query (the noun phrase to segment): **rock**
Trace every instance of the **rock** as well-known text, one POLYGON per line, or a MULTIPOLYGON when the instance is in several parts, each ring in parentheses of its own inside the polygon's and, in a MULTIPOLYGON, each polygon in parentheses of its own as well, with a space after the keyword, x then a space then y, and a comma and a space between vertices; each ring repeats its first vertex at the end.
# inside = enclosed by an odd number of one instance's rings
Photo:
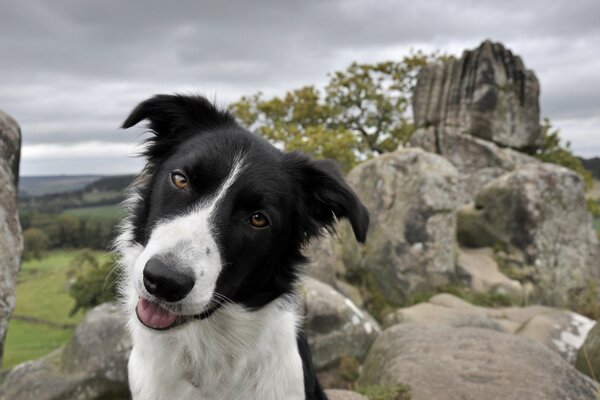
POLYGON ((368 400, 367 398, 355 392, 344 390, 329 389, 325 391, 326 394, 329 400, 368 400))
POLYGON ((371 220, 367 241, 364 246, 356 244, 346 223, 339 230, 343 258, 349 282, 359 281, 361 287, 369 286, 370 295, 377 295, 389 303, 401 306, 407 297, 416 292, 430 290, 448 283, 455 275, 455 245, 452 239, 455 235, 455 213, 459 196, 457 184, 458 175, 454 167, 442 157, 419 149, 401 149, 391 153, 385 154, 361 164, 350 172, 347 179, 371 213, 371 220))
POLYGON ((312 354, 314 366, 318 371, 336 364, 343 357, 351 357, 363 361, 372 343, 380 333, 380 328, 377 322, 366 312, 358 308, 350 299, 346 298, 330 286, 324 283, 308 277, 303 283, 301 290, 303 297, 305 312, 304 326, 312 354))
POLYGON ((469 134, 500 145, 517 149, 533 149, 541 143, 539 100, 539 84, 534 73, 526 69, 520 57, 516 56, 501 44, 485 41, 474 51, 465 51, 460 59, 452 59, 423 68, 419 74, 413 96, 413 109, 416 128, 433 128, 431 132, 438 141, 445 132, 469 134))
POLYGON ((485 186, 477 195, 475 206, 470 213, 470 224, 461 224, 479 227, 473 233, 485 236, 496 245, 519 249, 523 253, 527 263, 534 268, 532 279, 539 292, 534 297, 548 305, 565 306, 569 305, 569 294, 585 287, 591 277, 598 277, 600 273, 600 263, 598 263, 598 239, 592 225, 592 221, 587 209, 582 178, 571 170, 552 164, 528 164, 520 169, 496 179, 485 186))
POLYGON ((18 215, 17 190, 18 184, 21 138, 20 129, 16 122, 8 115, 0 110, 0 365, 2 365, 4 340, 9 321, 15 305, 15 288, 23 247, 21 228, 18 215))
POLYGON ((558 353, 569 363, 574 364, 576 359, 578 350, 583 344, 589 332, 595 324, 595 321, 576 313, 565 310, 560 310, 535 316, 524 325, 516 334, 530 338, 544 345, 558 353))
POLYGON ((384 321, 384 326, 387 327, 401 323, 408 323, 424 325, 444 325, 457 328, 464 327, 475 327, 499 331, 503 331, 502 326, 475 307, 464 309, 456 308, 456 309, 429 303, 420 303, 415 305, 397 310, 393 313, 387 316, 384 321))
POLYGON ((337 289, 336 282, 336 275, 344 275, 344 268, 342 260, 339 254, 339 239, 335 236, 327 233, 321 238, 312 240, 304 251, 305 256, 309 259, 309 263, 305 267, 306 273, 310 276, 337 289))
POLYGON ((487 248, 481 249, 460 249, 458 258, 457 269, 458 274, 467 282, 469 286, 474 292, 485 293, 496 293, 504 295, 520 304, 523 299, 523 288, 518 281, 510 279, 505 275, 499 271, 498 265, 491 255, 493 250, 487 248))
POLYGON ((540 344, 526 338, 478 328, 454 328, 438 325, 399 324, 384 331, 376 341, 367 356, 358 385, 384 385, 405 384, 411 387, 412 400, 469 400, 492 399, 515 400, 529 399, 550 400, 579 399, 595 399, 600 389, 593 381, 577 371, 557 354, 540 344))
POLYGON ((459 183, 461 187, 462 202, 467 203, 472 201, 479 190, 490 181, 508 172, 514 171, 521 166, 530 163, 535 163, 540 161, 521 152, 499 146, 491 142, 468 135, 444 130, 436 141, 433 127, 418 129, 411 137, 409 142, 411 146, 420 147, 427 151, 440 154, 456 167, 459 173, 459 183))
POLYGON ((83 322, 77 327, 73 337, 66 346, 41 359, 20 364, 8 373, 0 390, 0 400, 52 400, 65 399, 88 400, 107 399, 124 400, 130 398, 127 377, 127 362, 131 348, 131 344, 123 319, 117 306, 108 302, 89 311, 83 322))
POLYGON ((578 351, 575 365, 578 370, 598 381, 600 378, 600 324, 596 324, 588 334, 583 345, 578 351))

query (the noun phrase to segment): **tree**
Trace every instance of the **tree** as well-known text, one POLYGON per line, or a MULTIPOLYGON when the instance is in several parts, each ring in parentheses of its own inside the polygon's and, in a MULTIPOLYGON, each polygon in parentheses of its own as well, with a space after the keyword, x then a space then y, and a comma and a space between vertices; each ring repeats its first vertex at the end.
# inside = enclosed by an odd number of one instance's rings
POLYGON ((114 300, 117 293, 115 267, 114 261, 108 261, 102 264, 98 260, 91 251, 83 251, 74 259, 70 267, 70 274, 72 277, 72 283, 69 288, 69 294, 75 300, 75 304, 71 310, 69 315, 73 315, 81 309, 86 310, 94 307, 105 302, 114 300))
POLYGON ((560 130, 554 129, 549 119, 545 118, 542 124, 542 131, 543 141, 541 146, 535 151, 534 156, 542 161, 557 164, 577 172, 583 179, 587 191, 593 186, 593 176, 591 172, 584 167, 581 161, 572 153, 569 142, 562 143, 560 136, 560 130))
POLYGON ((243 124, 289 151, 298 150, 306 152, 318 158, 332 158, 337 160, 346 172, 359 162, 375 155, 394 150, 408 140, 413 131, 413 126, 407 115, 411 93, 419 70, 428 63, 439 62, 447 57, 436 54, 430 55, 416 52, 398 62, 389 61, 373 64, 354 63, 344 70, 329 75, 329 81, 322 92, 313 86, 307 86, 290 91, 284 96, 264 99, 261 93, 242 98, 230 106, 231 110, 243 124))
POLYGON ((28 260, 33 258, 38 259, 42 259, 44 252, 48 250, 50 243, 49 239, 45 232, 40 229, 36 228, 27 228, 23 233, 24 244, 24 248, 23 259, 28 260))

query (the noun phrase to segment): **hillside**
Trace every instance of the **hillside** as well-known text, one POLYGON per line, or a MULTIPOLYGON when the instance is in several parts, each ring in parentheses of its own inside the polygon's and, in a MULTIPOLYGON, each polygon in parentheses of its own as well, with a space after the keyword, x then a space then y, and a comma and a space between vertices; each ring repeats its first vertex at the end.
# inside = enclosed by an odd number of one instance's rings
POLYGON ((77 208, 107 206, 119 204, 123 199, 124 190, 134 177, 133 175, 103 177, 99 176, 77 177, 25 177, 26 186, 20 193, 21 210, 28 212, 38 212, 54 214, 77 208), (41 188, 50 188, 53 184, 62 189, 62 192, 52 192, 41 188), (31 190, 36 184, 40 189, 31 190), (36 191, 41 194, 32 195, 36 191))
POLYGON ((55 176, 21 176, 19 182, 19 198, 40 196, 50 194, 69 192, 83 189, 85 186, 102 178, 102 176, 94 175, 59 175, 55 176))
POLYGON ((592 172, 592 173, 595 178, 600 180, 600 157, 593 157, 595 158, 585 159, 581 158, 581 160, 585 168, 592 172))

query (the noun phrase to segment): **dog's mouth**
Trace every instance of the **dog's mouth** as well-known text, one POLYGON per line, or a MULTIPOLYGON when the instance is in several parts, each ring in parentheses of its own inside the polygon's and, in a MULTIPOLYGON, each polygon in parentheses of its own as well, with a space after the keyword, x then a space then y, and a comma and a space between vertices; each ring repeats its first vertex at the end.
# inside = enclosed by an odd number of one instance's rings
POLYGON ((135 311, 138 319, 145 327, 155 330, 160 331, 171 329, 182 325, 192 320, 202 320, 207 318, 221 306, 221 302, 199 314, 187 316, 174 313, 166 309, 156 302, 140 297, 138 300, 135 311))

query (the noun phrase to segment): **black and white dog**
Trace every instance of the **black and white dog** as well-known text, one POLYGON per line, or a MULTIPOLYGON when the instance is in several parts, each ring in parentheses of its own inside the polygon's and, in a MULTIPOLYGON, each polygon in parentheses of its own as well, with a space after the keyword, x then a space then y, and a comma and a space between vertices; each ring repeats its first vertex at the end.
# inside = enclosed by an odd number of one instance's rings
POLYGON ((304 258, 300 250, 312 238, 331 228, 337 219, 348 218, 358 241, 364 242, 369 220, 368 213, 332 162, 313 160, 299 153, 284 153, 263 139, 241 128, 231 115, 216 108, 204 98, 198 96, 158 95, 139 104, 124 122, 123 129, 148 119, 152 135, 145 152, 148 164, 134 183, 128 203, 129 214, 117 243, 123 269, 122 292, 133 344, 129 365, 130 386, 134 399, 281 400, 326 399, 313 371, 309 349, 299 327, 301 322, 295 292, 304 258))

